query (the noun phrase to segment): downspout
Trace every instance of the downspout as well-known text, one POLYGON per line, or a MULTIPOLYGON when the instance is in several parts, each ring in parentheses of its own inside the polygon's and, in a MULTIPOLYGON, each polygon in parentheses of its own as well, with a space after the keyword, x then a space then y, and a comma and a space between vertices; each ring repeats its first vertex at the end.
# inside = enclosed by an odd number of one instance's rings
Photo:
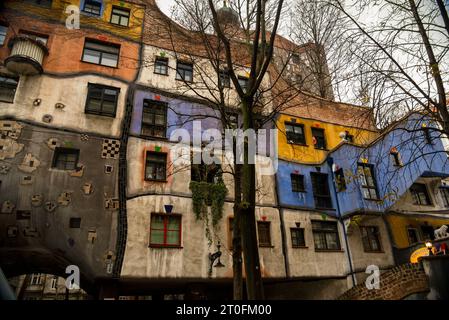
POLYGON ((341 215, 340 205, 339 203, 338 196, 336 188, 335 179, 333 168, 334 161, 332 157, 328 155, 329 156, 325 159, 329 167, 331 173, 332 181, 332 189, 335 196, 337 211, 338 221, 341 223, 343 231, 347 253, 348 260, 351 276, 353 287, 357 286, 356 285, 356 281, 354 273, 352 259, 349 244, 348 238, 345 225, 344 226, 344 221, 341 215))
POLYGON ((290 278, 290 272, 288 254, 287 250, 286 235, 284 216, 284 210, 281 205, 280 202, 278 190, 278 181, 276 172, 274 176, 275 182, 275 186, 276 202, 279 214, 280 220, 281 233, 282 245, 282 250, 284 258, 284 264, 285 268, 286 278, 290 278))
POLYGON ((142 71, 142 64, 144 53, 143 33, 145 28, 145 20, 147 7, 145 5, 144 12, 145 12, 142 23, 142 29, 140 42, 139 59, 139 66, 134 79, 129 85, 126 95, 125 104, 125 112, 122 126, 122 130, 120 140, 119 163, 118 182, 119 202, 118 225, 116 245, 116 260, 113 269, 113 279, 118 279, 120 278, 124 257, 126 247, 128 227, 127 220, 127 149, 130 134, 129 134, 134 104, 134 97, 136 85, 142 71))

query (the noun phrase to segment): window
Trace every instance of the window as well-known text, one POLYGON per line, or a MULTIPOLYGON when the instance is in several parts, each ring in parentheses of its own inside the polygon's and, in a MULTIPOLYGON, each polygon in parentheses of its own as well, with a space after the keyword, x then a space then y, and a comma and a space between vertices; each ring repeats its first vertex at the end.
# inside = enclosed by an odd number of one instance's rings
POLYGON ((193 160, 195 160, 192 153, 191 176, 191 181, 202 182, 212 183, 216 183, 220 180, 222 176, 222 172, 220 164, 215 161, 211 164, 205 164, 201 157, 201 164, 195 164, 193 160))
POLYGON ((418 230, 415 228, 407 228, 407 233, 410 246, 411 245, 412 245, 419 242, 420 241, 419 236, 418 230))
POLYGON ((425 139, 427 144, 433 144, 432 141, 431 132, 430 134, 430 129, 427 127, 423 127, 423 131, 425 139))
POLYGON ((150 244, 150 246, 169 247, 180 247, 181 243, 181 215, 165 214, 166 215, 158 214, 152 214, 151 217, 150 244))
POLYGON ((101 13, 101 3, 96 1, 90 0, 85 0, 83 9, 81 10, 84 12, 99 16, 101 13))
POLYGON ((52 0, 25 0, 25 2, 44 7, 50 8, 52 4, 52 0))
POLYGON ((63 170, 75 170, 77 167, 79 156, 79 150, 77 149, 65 148, 60 147, 56 147, 55 149, 52 167, 56 169, 63 170))
POLYGON ((314 145, 316 149, 326 149, 326 145, 325 134, 324 129, 312 128, 312 134, 314 141, 314 145))
POLYGON ((400 167, 403 165, 401 159, 400 155, 396 148, 392 148, 390 151, 390 155, 393 165, 393 166, 400 167))
POLYGON ((15 77, 11 77, 4 75, 0 75, 0 101, 9 103, 13 103, 19 79, 15 77))
POLYGON ((422 225, 421 227, 421 231, 423 235, 425 241, 428 240, 433 240, 435 239, 434 228, 432 226, 426 225, 422 225))
POLYGON ((291 174, 291 180, 292 192, 305 192, 304 177, 304 175, 296 174, 291 174))
POLYGON ((358 163, 358 174, 360 181, 363 193, 364 198, 370 200, 378 200, 377 184, 375 179, 373 170, 374 166, 370 164, 362 163, 358 163))
POLYGON ((146 155, 145 176, 145 180, 154 181, 166 181, 166 174, 167 154, 165 153, 154 152, 148 151, 146 155))
POLYGON ((129 25, 130 11, 129 9, 116 7, 114 6, 112 9, 111 18, 110 23, 115 24, 127 27, 129 25))
POLYGON ((120 45, 111 44, 89 40, 86 39, 83 52, 82 61, 95 64, 111 67, 117 67, 118 63, 120 49, 120 45))
POLYGON ((167 118, 167 104, 162 102, 149 100, 144 100, 143 106, 142 123, 141 134, 144 136, 161 137, 166 138, 167 118))
POLYGON ((314 238, 315 250, 340 250, 340 243, 339 239, 337 223, 329 221, 312 221, 312 230, 314 238))
POLYGON ((228 71, 224 70, 220 70, 219 73, 219 77, 220 85, 224 88, 230 88, 231 84, 230 77, 228 71))
POLYGON ((352 135, 348 132, 350 131, 345 131, 345 140, 350 143, 354 143, 354 135, 352 135))
POLYGON ((266 221, 258 221, 257 224, 258 234, 259 246, 262 247, 271 247, 271 243, 270 226, 270 222, 266 221))
POLYGON ((304 228, 291 228, 290 231, 291 231, 291 235, 292 247, 294 248, 298 248, 305 247, 305 241, 304 232, 304 228))
POLYGON ((444 204, 445 207, 449 207, 449 188, 447 187, 441 187, 440 190, 441 194, 443 198, 444 204))
POLYGON ((249 84, 249 79, 245 77, 238 77, 238 82, 241 87, 241 88, 245 94, 247 92, 249 84))
POLYGON ((19 34, 21 36, 29 38, 34 40, 39 41, 45 45, 47 44, 48 40, 48 36, 35 34, 33 33, 22 31, 20 31, 19 34))
POLYGON ((88 93, 86 102, 85 113, 99 115, 104 116, 115 117, 119 92, 121 89, 112 87, 88 83, 88 93))
POLYGON ((33 273, 31 277, 31 279, 30 284, 33 285, 40 285, 42 282, 42 274, 38 273, 33 273))
POLYGON ((80 228, 81 224, 81 218, 70 218, 70 220, 69 224, 70 228, 80 228))
POLYGON ((328 180, 328 176, 329 175, 315 172, 312 172, 311 175, 312 184, 315 203, 315 208, 332 209, 332 202, 329 187, 328 180))
POLYGON ((299 54, 297 54, 293 53, 291 56, 292 63, 295 64, 299 65, 301 62, 301 60, 299 54))
POLYGON ((177 70, 176 79, 179 80, 183 80, 187 82, 192 82, 193 80, 193 64, 189 63, 178 62, 177 65, 177 70))
POLYGON ((428 195, 426 184, 414 183, 410 188, 410 193, 412 194, 413 200, 413 204, 418 205, 430 205, 432 204, 430 200, 429 193, 428 195))
POLYGON ((285 129, 287 140, 288 143, 305 145, 306 144, 304 130, 304 126, 300 124, 289 123, 285 123, 285 129))
POLYGON ((343 168, 339 168, 334 174, 335 175, 336 185, 337 192, 342 192, 346 190, 346 182, 344 174, 343 168))
POLYGON ((378 227, 374 226, 362 226, 364 227, 360 227, 362 239, 363 246, 365 252, 380 252, 381 250, 380 238, 379 231, 378 227))
POLYGON ((5 41, 7 33, 8 27, 0 24, 0 45, 3 45, 5 41))
POLYGON ((55 276, 51 279, 51 288, 53 289, 57 289, 57 286, 58 278, 59 277, 55 276))
POLYGON ((155 62, 155 66, 154 73, 164 75, 168 75, 168 58, 158 57, 156 57, 155 62))

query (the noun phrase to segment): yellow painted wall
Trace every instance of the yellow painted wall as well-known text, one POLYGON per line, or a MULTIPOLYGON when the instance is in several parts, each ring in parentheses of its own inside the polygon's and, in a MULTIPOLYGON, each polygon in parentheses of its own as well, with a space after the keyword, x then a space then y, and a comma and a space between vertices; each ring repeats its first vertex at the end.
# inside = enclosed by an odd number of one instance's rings
POLYGON ((396 215, 388 215, 387 220, 390 226, 393 236, 394 242, 398 248, 405 248, 410 246, 408 238, 407 228, 410 227, 418 229, 420 232, 420 226, 425 225, 426 221, 428 226, 432 226, 435 230, 443 225, 449 225, 449 218, 445 219, 429 217, 419 217, 396 215))
MULTIPOLYGON (((103 0, 104 11, 101 17, 90 16, 82 12, 80 7, 80 25, 81 29, 88 27, 91 28, 97 28, 114 34, 123 37, 136 41, 140 40, 143 27, 143 22, 145 11, 143 6, 136 4, 132 4, 125 1, 117 0, 103 0), (131 9, 130 14, 129 27, 118 26, 109 22, 111 17, 112 7, 115 6, 131 9)), ((51 9, 15 0, 13 1, 10 0, 6 2, 6 7, 21 12, 26 12, 27 14, 36 15, 37 17, 51 20, 55 20, 65 24, 65 21, 68 16, 65 12, 66 7, 70 5, 75 5, 79 7, 81 2, 80 0, 53 0, 51 9)))
POLYGON ((378 136, 378 133, 371 131, 356 128, 352 128, 334 124, 314 120, 295 117, 289 115, 281 114, 277 121, 277 127, 279 130, 278 138, 279 150, 279 158, 286 160, 291 160, 303 163, 321 163, 325 158, 328 152, 324 150, 315 149, 312 139, 312 127, 320 128, 325 130, 327 150, 330 150, 334 148, 341 142, 340 133, 347 131, 354 136, 354 143, 362 145, 370 142, 378 136), (285 132, 285 122, 291 122, 291 119, 296 119, 296 123, 304 125, 305 136, 306 142, 306 146, 292 144, 288 144, 285 132))

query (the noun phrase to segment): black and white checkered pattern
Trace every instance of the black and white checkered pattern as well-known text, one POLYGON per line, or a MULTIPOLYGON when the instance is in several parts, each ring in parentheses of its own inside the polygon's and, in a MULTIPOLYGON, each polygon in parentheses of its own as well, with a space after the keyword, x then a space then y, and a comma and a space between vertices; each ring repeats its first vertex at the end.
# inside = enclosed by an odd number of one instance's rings
POLYGON ((118 159, 119 157, 120 141, 116 140, 109 139, 105 139, 103 140, 102 153, 102 158, 107 159, 118 159))

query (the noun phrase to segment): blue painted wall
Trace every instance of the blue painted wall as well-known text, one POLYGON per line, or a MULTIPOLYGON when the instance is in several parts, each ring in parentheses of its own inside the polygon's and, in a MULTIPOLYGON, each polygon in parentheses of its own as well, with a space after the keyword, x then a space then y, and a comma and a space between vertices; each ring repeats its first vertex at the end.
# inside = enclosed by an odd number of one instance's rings
MULTIPOLYGON (((420 115, 414 114, 398 125, 394 129, 367 148, 363 148, 345 144, 336 150, 330 155, 334 160, 335 165, 344 170, 347 183, 347 190, 337 193, 342 215, 359 210, 365 210, 383 212, 392 205, 405 193, 416 180, 424 174, 431 172, 436 175, 449 175, 448 159, 441 140, 437 138, 439 133, 435 131, 431 132, 432 144, 427 143, 422 128, 423 123, 431 127, 430 121, 420 115), (363 198, 361 187, 357 175, 357 164, 362 158, 367 159, 369 163, 374 165, 374 172, 377 183, 380 201, 367 200, 363 198), (400 154, 404 167, 394 167, 390 154, 391 147, 396 147, 400 154)), ((314 208, 314 204, 310 176, 310 172, 316 171, 315 166, 310 166, 280 161, 277 180, 279 191, 280 204, 286 206, 297 206, 314 208), (290 175, 296 170, 305 176, 306 193, 302 195, 291 192, 291 182, 290 175)), ((329 173, 328 165, 325 163, 320 166, 323 173, 329 173)), ((334 198, 334 207, 336 207, 334 198)))

